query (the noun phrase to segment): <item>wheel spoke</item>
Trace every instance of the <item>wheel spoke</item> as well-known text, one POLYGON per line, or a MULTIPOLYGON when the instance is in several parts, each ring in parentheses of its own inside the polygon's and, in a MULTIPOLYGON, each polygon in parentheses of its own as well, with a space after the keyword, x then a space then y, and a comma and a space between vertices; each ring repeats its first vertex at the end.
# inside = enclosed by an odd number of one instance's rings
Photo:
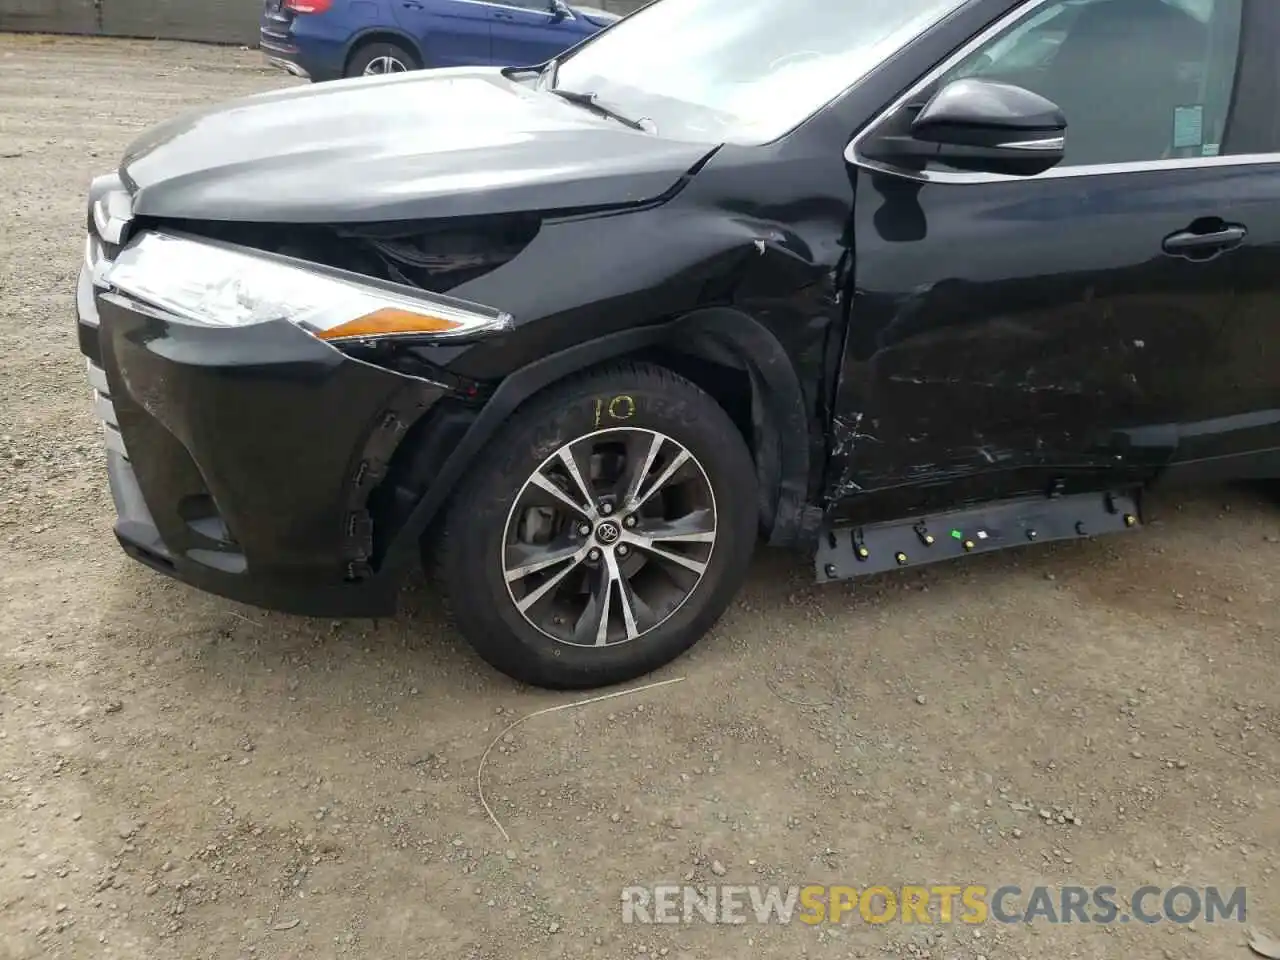
POLYGON ((586 556, 588 548, 584 547, 570 557, 572 562, 566 564, 564 568, 550 577, 536 589, 519 600, 517 605, 519 610, 523 613, 527 611, 536 603, 562 583, 569 573, 576 569, 586 556))
POLYGON ((508 566, 505 576, 508 583, 513 583, 531 575, 571 559, 582 553, 581 547, 534 546, 523 544, 514 544, 507 547, 509 552, 515 554, 517 558, 515 566, 508 566))
POLYGON ((639 634, 628 583, 622 575, 616 557, 612 551, 607 551, 605 557, 609 578, 612 583, 616 584, 626 632, 627 640, 635 639, 639 634))
POLYGON ((551 480, 541 473, 535 473, 530 481, 533 486, 551 495, 559 505, 569 508, 577 514, 591 519, 595 519, 595 511, 593 506, 585 507, 577 502, 551 480))
POLYGON ((647 491, 640 495, 630 507, 634 510, 642 506, 672 478, 676 473, 690 458, 688 451, 682 448, 663 472, 647 491))
POLYGON ((593 571, 591 576, 587 603, 574 627, 573 635, 576 642, 582 645, 602 646, 607 644, 612 591, 614 581, 604 563, 593 571))
POLYGON ((669 521, 642 520, 640 529, 634 533, 628 533, 629 537, 640 536, 652 542, 714 543, 716 536, 714 515, 710 509, 701 509, 677 520, 669 521))
POLYGON ((559 458, 569 476, 573 481, 588 513, 594 515, 595 509, 594 505, 595 501, 590 488, 583 475, 571 444, 559 450, 559 458))
POLYGON ((648 475, 663 446, 664 438, 656 433, 633 434, 634 440, 629 440, 626 445, 627 459, 627 468, 619 484, 620 502, 627 507, 632 506, 639 492, 644 480, 648 475))
POLYGON ((595 638, 596 646, 606 645, 608 641, 608 632, 613 583, 613 578, 607 578, 604 583, 603 594, 600 604, 600 611, 595 638))
POLYGON ((706 571, 707 563, 699 560, 666 550, 656 545, 651 538, 637 536, 633 536, 628 539, 638 548, 651 555, 689 570, 701 576, 706 571))

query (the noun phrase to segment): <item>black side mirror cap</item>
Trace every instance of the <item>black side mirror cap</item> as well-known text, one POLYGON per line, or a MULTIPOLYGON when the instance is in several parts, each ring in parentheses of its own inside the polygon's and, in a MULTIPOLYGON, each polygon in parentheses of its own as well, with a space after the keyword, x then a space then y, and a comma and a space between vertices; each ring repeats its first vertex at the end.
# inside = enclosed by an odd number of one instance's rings
POLYGON ((1053 167, 1065 157, 1067 121, 1060 107, 1043 96, 1014 85, 976 78, 964 78, 945 85, 928 101, 911 122, 909 136, 884 136, 867 143, 862 151, 867 157, 921 168, 929 159, 965 170, 1032 177, 1053 167))
POLYGON ((916 138, 951 143, 951 136, 965 132, 997 138, 1007 135, 1036 134, 1051 132, 1060 135, 1066 130, 1067 121, 1060 107, 1041 95, 1015 85, 977 78, 964 78, 949 83, 936 92, 912 121, 911 132, 916 138))

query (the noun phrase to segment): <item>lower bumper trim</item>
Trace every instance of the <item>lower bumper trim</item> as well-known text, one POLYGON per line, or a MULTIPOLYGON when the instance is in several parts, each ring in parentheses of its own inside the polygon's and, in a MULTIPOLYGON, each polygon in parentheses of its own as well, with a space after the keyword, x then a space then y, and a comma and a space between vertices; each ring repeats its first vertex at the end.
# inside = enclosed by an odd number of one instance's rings
POLYGON ((208 593, 274 611, 296 615, 334 618, 391 616, 396 612, 397 584, 393 578, 373 578, 357 583, 318 586, 300 585, 261 578, 248 571, 242 557, 234 554, 221 555, 209 550, 194 549, 177 555, 165 544, 142 495, 132 464, 122 453, 109 447, 107 454, 109 483, 117 514, 114 533, 125 554, 156 571, 208 593))
POLYGON ((310 74, 303 68, 292 61, 280 57, 268 55, 266 58, 268 64, 277 68, 285 71, 293 76, 306 80, 311 80, 310 74))
POLYGON ((206 593, 273 612, 300 616, 342 619, 351 618, 381 618, 395 615, 397 608, 397 591, 394 581, 377 579, 325 589, 302 587, 265 582, 246 573, 235 573, 204 566, 194 559, 174 557, 152 532, 135 524, 120 520, 113 531, 120 546, 126 555, 159 573, 206 593))
MULTIPOLYGON (((116 534, 125 537, 150 553, 171 559, 170 552, 160 536, 158 529, 146 504, 132 468, 123 451, 114 449, 108 443, 107 460, 109 485, 117 514, 116 534)), ((109 438, 112 433, 119 438, 119 431, 107 424, 105 428, 109 438)))
POLYGON ((121 433, 116 425, 103 422, 102 426, 104 437, 104 444, 106 449, 126 458, 128 456, 121 433))

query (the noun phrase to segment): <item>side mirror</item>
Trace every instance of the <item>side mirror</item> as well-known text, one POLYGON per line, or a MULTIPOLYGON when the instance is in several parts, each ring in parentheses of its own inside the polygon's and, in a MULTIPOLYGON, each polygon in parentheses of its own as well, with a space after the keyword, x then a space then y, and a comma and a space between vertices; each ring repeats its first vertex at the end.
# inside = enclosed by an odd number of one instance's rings
POLYGON ((549 11, 553 20, 557 22, 563 20, 572 16, 572 10, 564 0, 549 0, 549 11))
POLYGON ((880 137, 862 149, 868 157, 900 162, 915 157, 921 162, 932 159, 960 169, 1031 177, 1052 168, 1064 158, 1067 121, 1060 107, 1043 96, 1014 85, 977 78, 965 78, 951 82, 938 91, 911 121, 909 135, 880 137))

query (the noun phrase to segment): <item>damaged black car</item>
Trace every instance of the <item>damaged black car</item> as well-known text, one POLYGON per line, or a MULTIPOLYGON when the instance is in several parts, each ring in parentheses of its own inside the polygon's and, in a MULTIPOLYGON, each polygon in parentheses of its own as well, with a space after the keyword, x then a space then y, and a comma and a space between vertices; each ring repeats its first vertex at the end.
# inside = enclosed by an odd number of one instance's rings
POLYGON ((707 632, 730 604, 759 542, 811 551, 817 578, 830 582, 1018 546, 1140 528, 1142 492, 1156 483, 1280 476, 1280 102, 1280 3, 1250 0, 657 0, 553 61, 530 69, 452 68, 281 90, 179 117, 143 135, 90 191, 77 327, 103 428, 120 545, 147 566, 217 595, 301 615, 366 617, 392 614, 407 576, 425 559, 462 634, 488 662, 518 679, 551 687, 591 687, 634 678, 674 659, 707 632))

